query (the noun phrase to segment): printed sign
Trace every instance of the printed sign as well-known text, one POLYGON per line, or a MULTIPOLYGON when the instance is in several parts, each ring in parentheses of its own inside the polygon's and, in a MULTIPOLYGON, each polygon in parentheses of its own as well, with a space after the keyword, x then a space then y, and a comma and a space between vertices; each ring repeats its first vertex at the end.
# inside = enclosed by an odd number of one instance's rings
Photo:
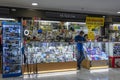
POLYGON ((93 31, 89 31, 88 34, 88 39, 93 41, 95 39, 95 35, 93 31))
POLYGON ((86 24, 89 29, 92 28, 103 26, 104 26, 104 18, 92 17, 86 17, 86 24))

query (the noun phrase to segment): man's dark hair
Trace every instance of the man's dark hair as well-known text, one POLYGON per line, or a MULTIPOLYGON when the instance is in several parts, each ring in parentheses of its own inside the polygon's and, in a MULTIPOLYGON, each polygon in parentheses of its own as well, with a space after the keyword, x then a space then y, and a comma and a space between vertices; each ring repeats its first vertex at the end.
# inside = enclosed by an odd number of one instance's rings
POLYGON ((89 34, 85 34, 84 37, 87 37, 88 35, 89 34))
POLYGON ((84 34, 83 30, 82 32, 81 30, 79 34, 84 34))

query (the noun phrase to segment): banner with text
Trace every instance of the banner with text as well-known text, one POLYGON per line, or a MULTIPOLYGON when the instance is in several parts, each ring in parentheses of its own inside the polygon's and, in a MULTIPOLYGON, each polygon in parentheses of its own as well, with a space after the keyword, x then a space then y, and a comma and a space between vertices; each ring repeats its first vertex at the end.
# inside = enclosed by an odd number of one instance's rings
POLYGON ((88 28, 88 29, 92 29, 97 27, 104 26, 104 18, 94 17, 86 17, 86 24, 88 28))

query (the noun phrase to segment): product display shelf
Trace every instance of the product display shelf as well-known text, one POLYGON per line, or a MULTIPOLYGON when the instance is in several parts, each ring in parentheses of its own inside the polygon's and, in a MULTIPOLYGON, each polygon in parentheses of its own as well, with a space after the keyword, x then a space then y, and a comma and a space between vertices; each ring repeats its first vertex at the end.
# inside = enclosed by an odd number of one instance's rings
POLYGON ((83 44, 84 49, 85 59, 82 63, 82 65, 84 68, 91 69, 97 69, 108 68, 108 61, 109 47, 108 49, 109 43, 107 42, 88 42, 83 44))
POLYGON ((62 42, 43 42, 35 41, 31 41, 25 45, 24 49, 26 60, 24 60, 23 67, 23 73, 37 73, 35 72, 40 73, 38 72, 42 73, 47 72, 62 71, 71 70, 76 70, 76 55, 75 44, 73 44, 62 42))

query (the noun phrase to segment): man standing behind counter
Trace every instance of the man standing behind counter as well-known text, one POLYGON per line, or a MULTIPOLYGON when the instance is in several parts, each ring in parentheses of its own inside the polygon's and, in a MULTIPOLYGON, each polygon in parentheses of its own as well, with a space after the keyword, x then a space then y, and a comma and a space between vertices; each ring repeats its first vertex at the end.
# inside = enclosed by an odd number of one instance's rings
POLYGON ((85 57, 84 55, 83 48, 83 43, 82 42, 86 41, 84 37, 83 38, 84 32, 82 31, 80 31, 79 35, 75 36, 75 42, 78 44, 76 45, 77 51, 77 70, 80 70, 81 68, 81 64, 85 57))

